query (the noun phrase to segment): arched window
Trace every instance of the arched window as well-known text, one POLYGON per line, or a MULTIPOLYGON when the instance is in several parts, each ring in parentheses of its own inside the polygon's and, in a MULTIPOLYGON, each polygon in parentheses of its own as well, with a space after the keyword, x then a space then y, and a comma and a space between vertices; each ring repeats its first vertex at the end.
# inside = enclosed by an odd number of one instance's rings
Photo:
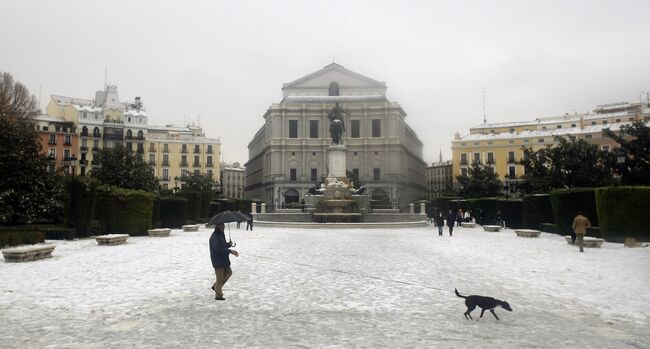
POLYGON ((129 128, 129 130, 127 130, 126 138, 128 139, 132 139, 132 132, 129 128))
POLYGON ((137 138, 140 140, 144 139, 143 132, 141 129, 139 132, 138 130, 137 138))
POLYGON ((336 82, 331 82, 329 86, 329 96, 339 96, 339 84, 336 82))
POLYGON ((287 205, 289 203, 298 202, 299 200, 299 196, 298 192, 294 189, 288 189, 284 194, 284 201, 287 205))
POLYGON ((100 137, 100 131, 98 127, 95 127, 93 132, 93 136, 96 137, 100 137))
POLYGON ((85 125, 84 127, 83 125, 81 135, 84 136, 88 136, 88 129, 85 125))

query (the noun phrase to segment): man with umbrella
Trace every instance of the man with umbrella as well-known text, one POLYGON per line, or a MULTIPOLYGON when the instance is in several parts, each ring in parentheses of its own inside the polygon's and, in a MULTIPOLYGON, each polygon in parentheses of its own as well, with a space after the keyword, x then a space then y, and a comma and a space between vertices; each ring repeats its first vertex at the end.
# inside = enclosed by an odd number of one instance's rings
POLYGON ((222 287, 228 280, 232 274, 231 263, 228 255, 233 254, 238 258, 239 254, 236 250, 230 249, 232 242, 226 242, 224 230, 225 226, 223 222, 220 223, 215 224, 216 227, 209 240, 211 262, 215 271, 216 280, 212 287, 215 293, 215 300, 224 300, 222 287))

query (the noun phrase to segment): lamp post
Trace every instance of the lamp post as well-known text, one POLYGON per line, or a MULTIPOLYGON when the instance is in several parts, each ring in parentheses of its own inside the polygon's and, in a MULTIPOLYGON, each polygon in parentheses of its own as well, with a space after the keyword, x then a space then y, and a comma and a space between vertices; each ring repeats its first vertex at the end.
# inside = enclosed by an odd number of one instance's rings
POLYGON ((76 193, 75 181, 76 163, 77 159, 75 155, 72 155, 69 159, 69 163, 71 168, 72 182, 70 196, 70 208, 71 212, 70 219, 70 224, 72 228, 76 228, 75 220, 76 216, 75 203, 75 191, 76 193))
POLYGON ((619 168, 619 172, 621 184, 623 184, 622 181, 623 177, 623 173, 625 169, 625 164, 627 159, 627 155, 625 151, 624 150, 619 148, 619 150, 617 154, 617 163, 619 168))
POLYGON ((177 193, 179 189, 178 186, 179 178, 180 177, 176 176, 174 178, 174 185, 173 192, 176 193, 177 193))
POLYGON ((508 193, 510 186, 509 188, 508 178, 509 180, 509 175, 505 175, 504 185, 503 187, 505 195, 506 200, 508 200, 508 193))

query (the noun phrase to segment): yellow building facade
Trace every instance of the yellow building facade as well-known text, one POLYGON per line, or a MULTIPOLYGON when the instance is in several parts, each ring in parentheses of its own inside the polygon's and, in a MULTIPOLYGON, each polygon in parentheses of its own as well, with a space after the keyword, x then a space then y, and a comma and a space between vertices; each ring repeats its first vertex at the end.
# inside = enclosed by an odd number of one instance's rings
POLYGON ((604 135, 604 129, 610 129, 615 132, 622 126, 638 120, 643 120, 650 124, 650 103, 645 103, 618 103, 598 106, 594 111, 589 113, 540 118, 530 121, 503 123, 482 124, 470 129, 469 134, 462 136, 457 133, 452 142, 452 157, 454 182, 457 182, 456 176, 464 176, 473 163, 479 163, 492 168, 501 180, 516 179, 524 174, 524 167, 519 163, 524 157, 523 147, 531 148, 536 151, 549 145, 553 146, 557 144, 556 136, 564 137, 573 136, 599 146, 605 150, 615 149, 619 144, 604 135))

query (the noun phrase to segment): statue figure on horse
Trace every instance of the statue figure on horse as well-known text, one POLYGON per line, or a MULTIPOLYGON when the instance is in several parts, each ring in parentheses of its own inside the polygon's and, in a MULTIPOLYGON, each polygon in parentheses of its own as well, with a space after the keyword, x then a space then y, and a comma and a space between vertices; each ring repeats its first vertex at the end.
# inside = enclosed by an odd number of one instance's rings
POLYGON ((343 144, 342 136, 345 130, 343 116, 346 115, 350 116, 350 113, 347 112, 340 107, 338 101, 329 113, 328 112, 328 117, 331 121, 330 126, 330 132, 332 140, 332 144, 343 144))

